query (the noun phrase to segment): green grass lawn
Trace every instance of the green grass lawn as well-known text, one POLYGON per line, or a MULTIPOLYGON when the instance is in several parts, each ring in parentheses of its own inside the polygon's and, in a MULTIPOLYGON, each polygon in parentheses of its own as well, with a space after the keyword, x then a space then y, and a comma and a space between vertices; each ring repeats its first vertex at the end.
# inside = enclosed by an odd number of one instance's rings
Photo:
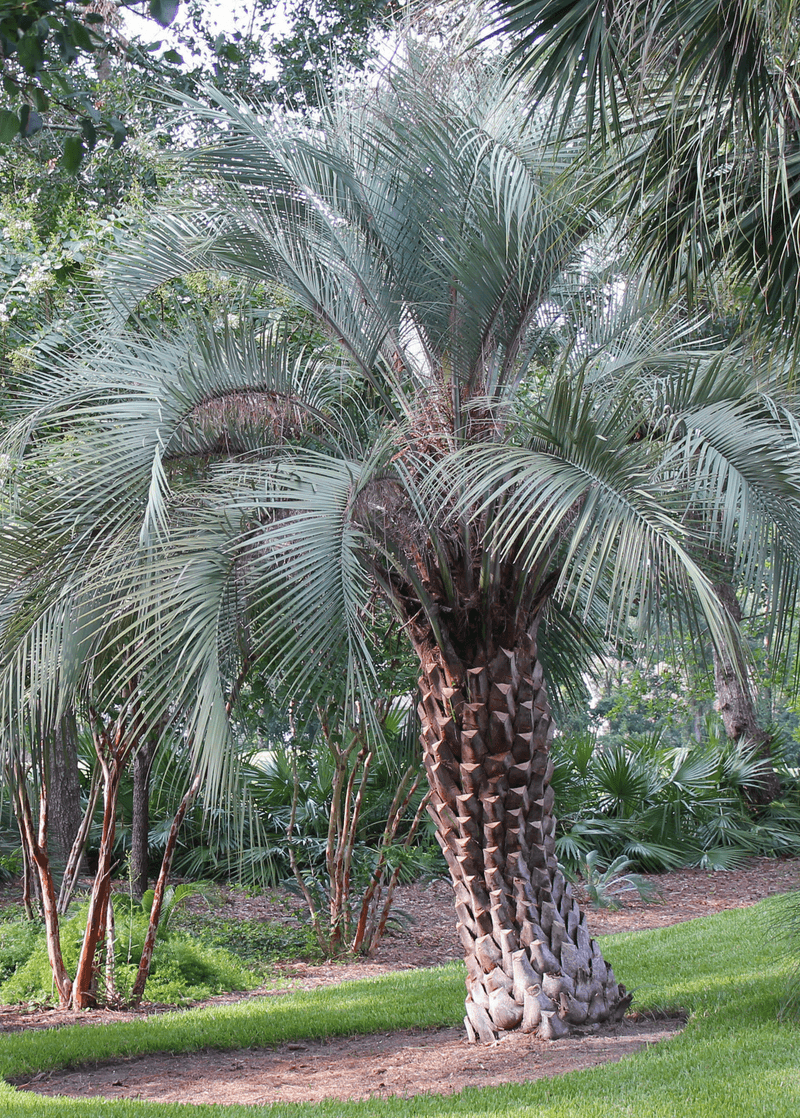
MULTIPOLYGON (((536 1118, 747 1118, 800 1117, 800 1026, 777 1021, 791 966, 775 950, 770 925, 780 902, 772 899, 752 909, 734 911, 660 930, 605 937, 604 948, 619 978, 636 991, 634 1005, 639 1008, 684 1008, 691 1016, 683 1034, 612 1065, 525 1085, 466 1090, 453 1097, 424 1096, 413 1099, 374 1099, 357 1103, 328 1102, 315 1105, 278 1104, 264 1107, 222 1107, 41 1098, 0 1085, 0 1115, 89 1118, 96 1115, 138 1118, 194 1118, 201 1115, 327 1116, 369 1118, 384 1116, 530 1116, 536 1118)), ((463 970, 453 965, 434 970, 412 972, 233 1006, 217 1007, 88 1030, 78 1027, 0 1036, 0 1074, 4 1077, 85 1062, 90 1052, 93 1059, 151 1051, 181 1052, 209 1046, 222 1049, 270 1044, 291 1039, 389 1030, 402 1027, 458 1024, 463 1016, 463 970)))

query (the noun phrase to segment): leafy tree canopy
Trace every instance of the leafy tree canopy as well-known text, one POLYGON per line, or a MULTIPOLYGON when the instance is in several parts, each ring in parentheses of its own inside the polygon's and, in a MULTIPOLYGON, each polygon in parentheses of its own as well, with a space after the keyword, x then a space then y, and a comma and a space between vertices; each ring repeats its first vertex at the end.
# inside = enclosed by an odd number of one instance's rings
POLYGON ((392 0, 363 0, 355 4, 337 0, 300 0, 287 10, 276 0, 258 0, 251 12, 231 13, 235 29, 219 32, 206 0, 192 0, 183 6, 183 20, 177 20, 181 0, 37 0, 21 5, 8 0, 0 0, 0 144, 33 137, 48 125, 62 131, 61 156, 64 166, 73 173, 103 135, 118 149, 136 125, 97 89, 98 77, 105 84, 119 63, 146 83, 145 104, 159 85, 194 92, 208 82, 225 91, 257 96, 262 100, 290 98, 301 106, 317 104, 320 92, 329 89, 334 70, 333 56, 349 67, 359 69, 376 53, 376 34, 388 28, 399 11, 392 0), (129 35, 122 16, 125 10, 144 16, 159 29, 170 27, 169 41, 143 42, 129 35))
MULTIPOLYGON (((290 33, 272 41, 272 52, 278 64, 275 91, 309 104, 317 103, 320 87, 329 89, 335 70, 332 60, 336 57, 346 61, 349 66, 359 69, 376 53, 376 34, 388 29, 402 7, 393 0, 363 0, 359 3, 350 3, 345 0, 298 0, 289 7, 290 33)), ((272 0, 261 0, 264 7, 274 11, 279 6, 272 0)))
POLYGON ((0 0, 0 66, 5 104, 0 101, 0 142, 8 143, 16 136, 31 137, 43 128, 43 115, 58 105, 80 130, 72 130, 64 144, 64 163, 71 171, 78 168, 85 149, 95 147, 99 132, 109 134, 116 148, 124 142, 126 131, 123 122, 113 113, 104 113, 92 99, 86 88, 86 64, 89 59, 101 70, 108 65, 108 55, 124 53, 126 44, 120 33, 119 8, 146 9, 146 14, 163 27, 169 26, 177 13, 180 0, 151 0, 120 5, 106 0, 33 0, 23 4, 0 0))

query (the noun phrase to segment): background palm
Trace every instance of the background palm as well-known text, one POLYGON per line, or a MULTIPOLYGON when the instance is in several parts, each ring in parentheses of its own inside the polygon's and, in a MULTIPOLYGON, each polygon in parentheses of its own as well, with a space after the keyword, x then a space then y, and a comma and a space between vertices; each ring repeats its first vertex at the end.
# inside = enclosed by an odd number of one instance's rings
POLYGON ((632 253, 667 290, 677 283, 689 297, 715 301, 721 314, 740 313, 752 319, 751 299, 775 339, 797 338, 800 265, 797 213, 797 189, 800 160, 795 63, 800 32, 797 4, 723 0, 719 3, 692 0, 670 5, 646 2, 615 7, 576 0, 494 0, 495 27, 513 36, 516 70, 529 76, 532 104, 546 103, 562 132, 582 132, 600 171, 594 187, 615 207, 632 253))
MULTIPOLYGON (((239 679, 257 666, 281 685, 323 691, 331 671, 340 672, 352 721, 367 714, 360 700, 375 684, 368 639, 375 594, 384 598, 407 631, 420 660, 422 738, 439 838, 451 871, 468 968, 467 1028, 484 1039, 521 1024, 552 1037, 569 1021, 602 1020, 627 1004, 556 864, 548 752, 553 730, 536 640, 541 634, 552 669, 578 671, 591 634, 657 624, 667 605, 704 612, 715 640, 724 632, 710 584, 688 553, 690 541, 735 558, 749 579, 759 578, 775 522, 792 540, 797 463, 784 415, 721 358, 651 318, 627 319, 615 334, 599 313, 600 345, 559 307, 576 254, 596 222, 581 201, 583 183, 564 173, 503 75, 459 70, 412 56, 377 84, 343 92, 313 127, 279 116, 267 121, 221 97, 207 114, 221 125, 220 145, 195 155, 193 166, 209 176, 196 206, 153 217, 139 254, 129 245, 111 274, 115 304, 99 347, 58 365, 16 431, 27 450, 28 500, 40 507, 47 562, 58 560, 60 600, 81 601, 86 632, 102 634, 109 598, 129 611, 125 671, 148 670, 150 710, 191 709, 185 728, 218 781, 228 755, 228 717, 239 679), (277 281, 324 327, 331 344, 308 358, 281 329, 259 333, 250 302, 221 330, 190 328, 168 339, 123 320, 158 284, 198 268, 237 273, 254 286, 277 281), (560 365, 545 337, 566 333, 573 341, 560 365)), ((21 644, 10 638, 6 672, 12 677, 56 608, 44 601, 21 644)), ((47 691, 47 667, 31 657, 40 688, 47 691)))

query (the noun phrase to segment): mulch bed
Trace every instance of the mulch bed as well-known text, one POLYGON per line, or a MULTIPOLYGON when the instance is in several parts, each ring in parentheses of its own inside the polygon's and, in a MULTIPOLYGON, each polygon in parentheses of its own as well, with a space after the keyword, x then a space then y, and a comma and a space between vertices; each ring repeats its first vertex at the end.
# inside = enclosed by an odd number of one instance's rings
POLYGON ((405 1030, 392 1033, 285 1044, 272 1049, 251 1049, 221 1053, 210 1050, 176 1056, 161 1054, 119 1059, 69 1072, 44 1073, 19 1084, 39 1094, 79 1097, 134 1098, 165 1102, 237 1104, 263 1104, 279 1102, 317 1102, 327 1098, 356 1100, 391 1095, 410 1096, 427 1093, 450 1094, 468 1087, 495 1086, 510 1082, 521 1083, 619 1060, 645 1046, 670 1038, 683 1026, 680 1020, 633 1019, 550 1043, 515 1031, 490 1047, 468 1045, 461 1029, 405 1030))
MULTIPOLYGON (((41 1074, 18 1086, 44 1094, 95 1095, 183 1102, 256 1103, 417 1094, 427 1092, 450 1093, 466 1087, 526 1081, 621 1058, 638 1048, 667 1038, 681 1027, 681 1022, 638 1018, 634 1015, 615 1027, 594 1028, 550 1044, 516 1033, 487 1048, 467 1045, 462 1030, 411 1031, 286 1045, 260 1051, 228 1052, 209 1051, 176 1057, 157 1055, 113 1060, 87 1069, 41 1074)), ((248 996, 261 996, 372 976, 393 970, 432 966, 461 956, 452 910, 452 889, 447 881, 400 888, 396 904, 402 923, 388 934, 372 959, 349 963, 318 964, 300 961, 279 965, 276 982, 248 996)), ((800 859, 781 861, 760 857, 736 871, 711 873, 695 869, 650 876, 660 895, 657 903, 645 904, 635 895, 626 895, 624 907, 615 912, 589 910, 588 917, 593 934, 654 928, 755 903, 769 895, 800 888, 800 859)), ((102 1010, 77 1013, 33 1006, 0 1008, 0 1032, 78 1023, 89 1026, 130 1019, 140 1014, 102 1010)), ((224 907, 226 917, 296 920, 297 899, 281 892, 254 898, 237 889, 221 891, 216 902, 224 907)), ((211 1004, 242 1001, 242 994, 211 998, 211 1004)), ((170 1007, 145 1005, 139 1013, 158 1012, 170 1007)))

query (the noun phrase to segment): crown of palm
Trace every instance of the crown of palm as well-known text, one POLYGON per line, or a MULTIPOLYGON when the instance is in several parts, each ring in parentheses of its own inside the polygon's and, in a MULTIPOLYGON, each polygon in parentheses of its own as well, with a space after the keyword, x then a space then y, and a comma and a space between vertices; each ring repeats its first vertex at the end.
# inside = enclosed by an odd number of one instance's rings
POLYGON ((625 317, 612 330, 601 313, 597 345, 588 324, 571 317, 572 341, 559 361, 541 335, 565 333, 565 315, 554 293, 594 221, 581 199, 581 184, 558 163, 502 73, 458 78, 414 59, 374 87, 345 92, 313 126, 279 116, 267 121, 221 97, 203 111, 223 128, 219 146, 195 154, 198 201, 178 213, 159 213, 108 269, 113 301, 100 343, 62 362, 32 388, 13 438, 24 449, 20 508, 35 509, 42 546, 30 570, 49 562, 62 605, 27 595, 24 625, 8 629, 6 671, 24 681, 16 694, 46 692, 54 674, 35 660, 45 632, 56 649, 80 619, 80 658, 125 646, 126 671, 150 672, 154 707, 187 704, 197 741, 225 742, 225 690, 241 665, 257 662, 301 688, 315 683, 323 665, 344 662, 351 702, 373 685, 368 622, 375 588, 442 647, 525 630, 547 600, 583 624, 595 613, 606 630, 657 617, 668 593, 700 603, 718 640, 723 626, 695 550, 699 543, 759 580, 779 523, 788 563, 796 529, 792 500, 797 484, 796 440, 783 412, 755 393, 735 355, 718 357, 662 318, 625 317), (251 302, 239 308, 240 324, 188 324, 170 337, 124 324, 124 315, 165 280, 201 269, 220 269, 255 286, 279 281, 321 325, 330 343, 305 352, 280 328, 257 329, 251 302))

